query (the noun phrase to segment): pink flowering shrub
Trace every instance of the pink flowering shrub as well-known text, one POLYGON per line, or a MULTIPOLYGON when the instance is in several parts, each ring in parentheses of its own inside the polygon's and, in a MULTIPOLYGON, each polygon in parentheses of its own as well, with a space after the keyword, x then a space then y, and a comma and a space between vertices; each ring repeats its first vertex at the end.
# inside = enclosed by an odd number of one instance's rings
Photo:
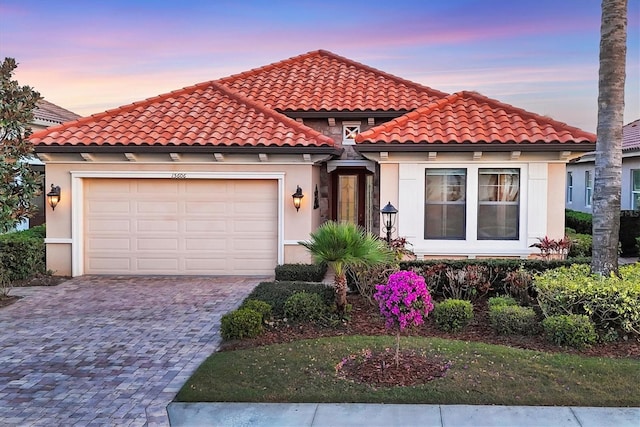
POLYGON ((397 325, 400 331, 411 326, 418 326, 424 323, 424 319, 433 310, 434 306, 431 296, 426 286, 424 278, 411 271, 400 271, 390 275, 387 284, 376 285, 377 292, 374 294, 374 298, 378 303, 381 314, 385 319, 385 326, 390 329, 397 325))

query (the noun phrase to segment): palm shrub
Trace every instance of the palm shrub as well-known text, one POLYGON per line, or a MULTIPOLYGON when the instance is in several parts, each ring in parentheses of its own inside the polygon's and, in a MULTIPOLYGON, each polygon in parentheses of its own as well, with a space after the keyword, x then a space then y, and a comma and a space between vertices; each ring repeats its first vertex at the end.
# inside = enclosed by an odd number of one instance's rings
POLYGON ((347 303, 347 288, 346 269, 350 267, 372 267, 393 261, 395 255, 382 240, 354 224, 329 221, 322 225, 310 235, 310 240, 298 242, 309 251, 316 263, 326 263, 334 272, 334 284, 336 296, 336 310, 339 315, 344 315, 347 303))

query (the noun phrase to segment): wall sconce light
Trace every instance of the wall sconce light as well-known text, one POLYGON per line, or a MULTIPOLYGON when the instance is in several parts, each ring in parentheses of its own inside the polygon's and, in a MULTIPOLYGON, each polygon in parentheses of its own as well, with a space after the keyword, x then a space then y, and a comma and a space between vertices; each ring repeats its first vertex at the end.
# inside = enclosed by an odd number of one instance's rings
POLYGON ((304 196, 300 187, 298 185, 296 191, 292 196, 295 209, 296 207, 296 211, 299 211, 301 203, 301 200, 304 196))
POLYGON ((396 215, 399 211, 389 202, 381 211, 382 216, 384 225, 386 230, 386 240, 389 244, 391 240, 391 235, 395 222, 396 215))
POLYGON ((61 197, 61 190, 59 186, 54 186, 54 184, 51 184, 51 189, 47 194, 47 199, 49 204, 52 208, 54 211, 59 202, 61 197))

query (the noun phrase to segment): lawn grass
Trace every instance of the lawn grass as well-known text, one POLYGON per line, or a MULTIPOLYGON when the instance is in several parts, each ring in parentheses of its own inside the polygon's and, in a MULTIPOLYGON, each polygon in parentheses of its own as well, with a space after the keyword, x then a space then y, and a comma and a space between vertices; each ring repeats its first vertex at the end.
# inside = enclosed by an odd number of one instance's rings
POLYGON ((340 379, 336 375, 335 366, 344 357, 368 348, 375 351, 394 347, 394 337, 343 336, 300 341, 235 351, 215 353, 204 362, 178 393, 176 400, 187 402, 319 402, 469 404, 587 406, 640 406, 640 361, 635 359, 618 359, 594 358, 563 354, 551 354, 480 343, 417 337, 404 337, 401 342, 401 349, 415 349, 445 362, 451 360, 452 366, 445 377, 436 379, 424 385, 407 387, 377 388, 340 379))

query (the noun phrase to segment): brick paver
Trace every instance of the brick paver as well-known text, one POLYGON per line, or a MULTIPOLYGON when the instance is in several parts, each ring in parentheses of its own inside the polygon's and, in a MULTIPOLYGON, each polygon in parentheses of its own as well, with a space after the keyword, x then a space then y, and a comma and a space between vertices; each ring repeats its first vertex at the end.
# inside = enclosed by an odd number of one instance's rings
POLYGON ((221 316, 237 306, 258 282, 267 278, 244 277, 108 277, 87 276, 73 279, 54 287, 16 288, 11 293, 24 297, 12 305, 0 309, 0 425, 70 426, 105 425, 139 426, 168 425, 166 408, 184 382, 204 359, 218 347, 220 340, 218 332, 221 316))

